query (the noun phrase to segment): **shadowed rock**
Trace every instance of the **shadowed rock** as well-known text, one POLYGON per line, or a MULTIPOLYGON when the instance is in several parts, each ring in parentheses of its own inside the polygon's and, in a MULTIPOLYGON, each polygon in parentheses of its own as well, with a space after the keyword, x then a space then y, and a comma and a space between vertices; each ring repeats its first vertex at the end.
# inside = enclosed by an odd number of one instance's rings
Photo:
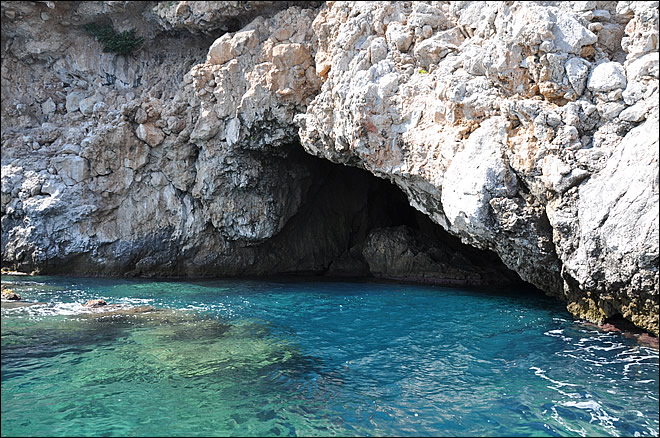
POLYGON ((396 227, 380 228, 372 230, 366 240, 362 254, 369 266, 371 272, 375 277, 449 285, 499 285, 512 284, 521 281, 514 273, 507 271, 498 259, 491 254, 471 248, 453 249, 449 242, 442 242, 433 236, 404 225, 396 227))

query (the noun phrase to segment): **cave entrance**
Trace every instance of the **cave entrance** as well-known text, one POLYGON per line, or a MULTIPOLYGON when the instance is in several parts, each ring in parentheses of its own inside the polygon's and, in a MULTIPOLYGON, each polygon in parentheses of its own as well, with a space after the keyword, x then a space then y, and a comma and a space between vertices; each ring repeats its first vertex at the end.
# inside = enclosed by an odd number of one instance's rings
POLYGON ((404 192, 395 185, 364 170, 335 163, 309 155, 299 146, 292 149, 287 159, 304 164, 310 171, 312 182, 299 210, 266 246, 267 256, 279 258, 281 264, 273 270, 280 273, 312 274, 336 277, 372 277, 450 285, 504 285, 522 282, 517 274, 506 267, 495 253, 474 248, 464 244, 410 205, 404 192))

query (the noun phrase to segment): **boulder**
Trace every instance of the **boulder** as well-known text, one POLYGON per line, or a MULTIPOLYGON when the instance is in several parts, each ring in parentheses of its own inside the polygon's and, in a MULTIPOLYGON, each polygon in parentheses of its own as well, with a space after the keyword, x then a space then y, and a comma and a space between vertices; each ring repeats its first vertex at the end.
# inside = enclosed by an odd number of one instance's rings
POLYGON ((80 92, 70 92, 66 97, 66 108, 67 112, 71 113, 79 110, 80 101, 85 98, 84 94, 80 92))
POLYGON ((163 143, 165 136, 161 129, 157 127, 152 123, 147 123, 145 124, 140 124, 136 130, 136 134, 139 139, 145 142, 152 147, 156 147, 163 143))
POLYGON ((598 65, 594 68, 589 78, 587 86, 591 90, 597 92, 607 92, 619 89, 625 89, 627 84, 624 66, 617 62, 606 62, 598 65))
POLYGON ((82 305, 85 307, 91 308, 95 308, 102 307, 107 305, 106 301, 102 299, 92 299, 94 300, 89 300, 82 305))

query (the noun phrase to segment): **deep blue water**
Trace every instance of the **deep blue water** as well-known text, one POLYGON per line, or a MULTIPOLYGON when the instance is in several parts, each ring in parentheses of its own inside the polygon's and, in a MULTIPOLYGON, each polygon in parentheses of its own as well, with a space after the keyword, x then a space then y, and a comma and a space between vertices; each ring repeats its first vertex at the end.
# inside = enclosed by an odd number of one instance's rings
POLYGON ((42 302, 30 307, 2 307, 2 436, 313 436, 658 436, 658 353, 616 333, 605 332, 573 320, 560 304, 533 291, 473 290, 404 284, 284 280, 163 281, 2 276, 3 283, 16 290, 27 301, 42 302), (81 303, 97 297, 127 309, 133 306, 152 306, 132 313, 85 313, 81 303))

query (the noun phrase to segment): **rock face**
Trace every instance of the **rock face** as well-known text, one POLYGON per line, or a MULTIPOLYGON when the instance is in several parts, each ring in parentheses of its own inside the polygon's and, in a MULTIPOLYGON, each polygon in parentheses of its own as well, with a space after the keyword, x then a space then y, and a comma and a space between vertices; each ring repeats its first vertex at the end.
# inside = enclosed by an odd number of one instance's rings
POLYGON ((390 3, 334 2, 321 10, 313 25, 317 38, 316 67, 325 80, 320 93, 297 119, 303 148, 318 156, 367 169, 374 174, 392 180, 407 193, 410 203, 467 244, 495 251, 508 266, 549 294, 565 298, 572 313, 599 322, 618 314, 657 334, 658 328, 658 75, 657 4, 651 2, 471 3, 402 2, 390 3))
MULTIPOLYGON (((273 264, 263 260, 264 242, 279 233, 309 195, 319 171, 295 145, 297 129, 291 120, 321 83, 313 72, 311 54, 299 42, 310 40, 314 11, 294 7, 269 18, 260 16, 237 34, 219 33, 233 54, 245 54, 237 58, 204 62, 215 37, 194 37, 165 32, 153 21, 134 18, 160 11, 163 5, 98 3, 66 4, 51 11, 51 21, 60 25, 49 27, 36 49, 30 31, 45 5, 3 4, 3 10, 14 10, 11 21, 3 15, 3 38, 13 42, 3 56, 3 137, 2 201, 3 263, 25 270, 38 267, 42 272, 73 272, 106 275, 201 275, 269 272, 273 264), (84 30, 84 23, 111 20, 118 32, 128 26, 139 28, 143 36, 158 35, 136 54, 123 57, 102 52, 100 45, 84 30), (52 114, 39 113, 39 105, 19 100, 33 98, 37 103, 48 96, 60 107, 52 114), (21 73, 40 76, 39 85, 21 73), (309 75, 298 63, 306 60, 309 75)), ((297 270, 299 257, 288 258, 283 270, 297 270)), ((329 262, 309 259, 310 266, 329 262)))
POLYGON ((341 171, 304 153, 365 170, 400 187, 409 204, 468 246, 493 252, 522 279, 567 302, 570 312, 594 322, 620 316, 658 334, 658 11, 656 2, 596 2, 67 2, 2 2, 2 265, 13 269, 103 275, 222 275, 311 272, 477 283, 482 279, 512 280, 494 261, 479 265, 470 249, 460 248, 447 236, 429 241, 417 221, 401 220, 381 195, 392 192, 382 183, 348 167, 341 171), (117 31, 136 29, 145 42, 131 55, 109 54, 83 27, 89 23, 111 23, 117 31))

